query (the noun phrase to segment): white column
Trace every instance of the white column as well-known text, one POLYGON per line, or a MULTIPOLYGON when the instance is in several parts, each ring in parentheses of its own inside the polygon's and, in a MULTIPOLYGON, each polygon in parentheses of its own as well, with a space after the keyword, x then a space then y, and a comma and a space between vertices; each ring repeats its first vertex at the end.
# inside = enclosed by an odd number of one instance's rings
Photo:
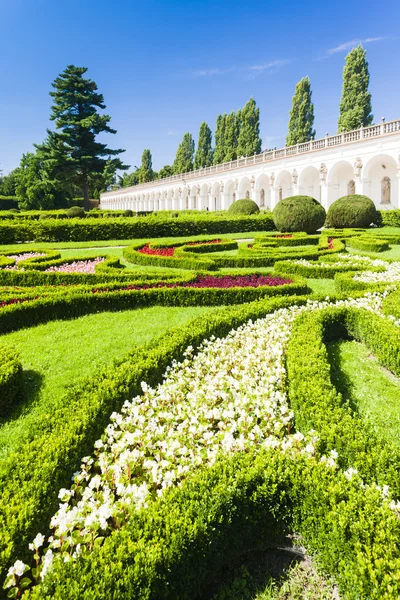
POLYGON ((328 186, 326 182, 321 183, 320 192, 321 198, 320 196, 320 201, 325 210, 328 210, 328 186))
POLYGON ((362 195, 364 192, 364 181, 359 177, 355 177, 355 193, 358 194, 362 195))
POLYGON ((397 173, 397 199, 394 195, 393 197, 393 201, 390 202, 393 204, 393 208, 399 209, 400 207, 400 170, 398 170, 397 173))
POLYGON ((271 210, 273 210, 279 201, 279 186, 276 187, 274 186, 270 188, 271 192, 270 201, 271 199, 271 210))

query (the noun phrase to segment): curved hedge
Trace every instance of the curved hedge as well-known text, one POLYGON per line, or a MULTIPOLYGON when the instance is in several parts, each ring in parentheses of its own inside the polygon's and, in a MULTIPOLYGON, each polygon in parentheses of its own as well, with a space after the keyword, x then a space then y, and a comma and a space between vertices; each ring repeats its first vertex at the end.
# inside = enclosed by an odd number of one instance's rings
POLYGON ((324 225, 326 214, 325 210, 321 204, 315 199, 309 196, 293 196, 279 201, 275 207, 272 214, 275 225, 278 231, 287 232, 299 232, 314 233, 324 225))
POLYGON ((259 207, 257 203, 250 199, 238 199, 229 206, 228 210, 228 214, 237 215, 249 215, 259 213, 260 211, 259 207))
POLYGON ((17 351, 10 347, 4 346, 0 346, 0 417, 5 417, 21 392, 22 378, 22 366, 17 351))
POLYGON ((309 265, 305 265, 299 262, 288 260, 284 261, 276 262, 274 266, 274 270, 277 274, 298 275, 306 278, 325 279, 334 279, 337 273, 345 273, 350 272, 354 275, 355 271, 362 271, 366 270, 376 272, 382 272, 384 268, 375 268, 368 265, 362 264, 356 266, 342 262, 336 262, 332 261, 328 267, 316 261, 312 261, 309 265))
POLYGON ((400 319, 400 290, 396 290, 386 297, 383 302, 382 306, 382 310, 385 314, 390 315, 396 318, 396 319, 400 319))
POLYGON ((366 196, 356 195, 347 195, 337 200, 329 207, 326 219, 327 227, 342 228, 362 228, 369 227, 372 223, 376 222, 377 216, 377 212, 374 204, 372 200, 366 196))
POLYGON ((347 244, 352 248, 357 249, 362 251, 375 252, 380 252, 388 250, 390 248, 388 240, 377 238, 370 236, 351 238, 347 240, 347 244))
MULTIPOLYGON (((357 273, 357 269, 352 272, 343 273, 336 273, 334 277, 335 290, 340 294, 352 294, 353 292, 382 291, 386 289, 389 284, 388 282, 369 283, 361 281, 355 280, 354 277, 357 273)), ((369 268, 368 271, 373 271, 374 269, 369 268)))

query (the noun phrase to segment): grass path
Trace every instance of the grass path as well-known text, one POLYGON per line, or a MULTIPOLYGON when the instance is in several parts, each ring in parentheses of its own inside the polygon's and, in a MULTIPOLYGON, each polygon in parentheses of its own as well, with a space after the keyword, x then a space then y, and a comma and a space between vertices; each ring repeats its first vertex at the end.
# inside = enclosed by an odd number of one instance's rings
POLYGON ((42 414, 52 411, 59 406, 66 391, 81 380, 94 375, 100 368, 125 355, 134 347, 146 345, 172 328, 182 326, 194 318, 216 309, 208 307, 153 307, 122 312, 93 314, 69 321, 56 321, 1 336, 0 342, 17 348, 21 356, 24 372, 24 398, 5 422, 0 423, 0 460, 4 458, 24 441, 34 436, 35 424, 42 414))
POLYGON ((400 380, 380 365, 375 357, 373 357, 367 347, 355 341, 340 341, 328 345, 328 349, 331 366, 332 380, 338 390, 364 418, 370 420, 382 438, 400 445, 400 380))

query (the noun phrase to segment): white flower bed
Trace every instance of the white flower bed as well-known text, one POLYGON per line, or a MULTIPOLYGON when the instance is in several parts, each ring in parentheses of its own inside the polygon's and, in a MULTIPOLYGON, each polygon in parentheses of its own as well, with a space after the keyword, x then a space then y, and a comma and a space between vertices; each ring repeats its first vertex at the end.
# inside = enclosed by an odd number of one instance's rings
MULTIPOLYGON (((291 434, 293 415, 288 405, 284 359, 294 320, 300 313, 327 307, 331 303, 309 301, 305 306, 278 310, 262 319, 244 325, 224 338, 207 340, 194 357, 192 348, 188 347, 183 363, 174 362, 167 370, 164 383, 153 389, 142 383, 143 395, 125 403, 120 413, 114 413, 102 439, 96 442, 94 456, 83 458, 80 472, 74 475, 72 488, 60 490, 59 497, 62 503, 51 521, 53 535, 47 540, 45 554, 38 556, 45 540, 39 533, 30 547, 35 553, 40 578, 44 577, 56 554, 66 561, 73 559, 92 546, 96 537, 106 530, 122 525, 128 514, 132 517, 132 506, 145 507, 149 498, 162 494, 164 489, 179 483, 199 465, 212 465, 219 454, 242 451, 255 446, 273 447, 285 451, 313 454, 316 439, 311 431, 306 437, 301 433, 291 434)), ((379 313, 384 294, 370 294, 360 299, 337 302, 337 306, 355 306, 379 313)), ((19 574, 24 568, 18 560, 8 573, 7 585, 12 586, 19 583, 19 574)), ((323 457, 327 467, 335 466, 335 452, 329 457, 323 457)))

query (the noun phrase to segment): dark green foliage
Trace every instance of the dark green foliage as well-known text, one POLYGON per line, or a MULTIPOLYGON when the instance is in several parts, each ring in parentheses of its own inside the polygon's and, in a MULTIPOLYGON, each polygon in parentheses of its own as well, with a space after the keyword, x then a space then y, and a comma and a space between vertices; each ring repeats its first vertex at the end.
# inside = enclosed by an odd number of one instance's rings
POLYGON ((66 212, 68 218, 81 218, 85 217, 85 212, 83 208, 76 206, 69 208, 66 212))
POLYGON ((12 196, 8 197, 6 196, 0 195, 0 210, 3 211, 7 210, 18 209, 18 200, 16 196, 12 196))
POLYGON ((220 113, 217 117, 215 133, 215 144, 213 158, 213 164, 215 165, 223 163, 225 158, 225 154, 226 140, 225 142, 226 134, 226 126, 227 114, 220 115, 220 113))
POLYGON ((0 196, 11 197, 15 197, 16 193, 17 177, 19 169, 17 168, 13 170, 7 175, 2 176, 0 170, 0 196))
POLYGON ((227 162, 238 158, 238 140, 240 131, 241 121, 241 112, 240 110, 236 112, 232 112, 226 116, 225 125, 225 136, 224 153, 223 162, 227 162))
POLYGON ((13 348, 5 346, 0 346, 0 418, 5 417, 18 396, 21 392, 22 376, 22 366, 17 352, 13 348))
POLYGON ((142 161, 141 166, 139 170, 139 183, 145 183, 151 181, 155 178, 154 173, 152 167, 152 157, 151 153, 149 149, 144 149, 142 156, 142 161))
POLYGON ((210 128, 206 122, 202 122, 200 128, 198 142, 194 160, 194 169, 198 169, 202 167, 206 167, 212 165, 213 160, 212 139, 212 133, 210 128))
POLYGON ((369 226, 376 221, 377 212, 373 201, 368 197, 361 195, 347 195, 335 201, 329 208, 327 213, 326 222, 327 227, 340 228, 364 228, 369 226))
POLYGON ((237 156, 239 157, 244 156, 245 157, 260 153, 261 151, 261 141, 259 129, 259 111, 253 98, 250 99, 243 108, 240 113, 240 130, 238 138, 237 156))
POLYGON ((232 203, 228 210, 228 213, 234 215, 248 215, 255 214, 261 212, 256 202, 250 199, 239 199, 232 203))
POLYGON ((309 196, 293 196, 279 201, 273 211, 273 219, 277 230, 284 232, 298 232, 315 233, 318 229, 324 225, 326 215, 325 210, 317 200, 309 196))
POLYGON ((372 125, 373 119, 371 104, 371 95, 368 89, 370 76, 369 75, 368 63, 366 60, 366 52, 360 44, 357 48, 353 48, 346 57, 346 61, 343 72, 343 82, 342 95, 340 105, 340 114, 338 122, 338 132, 348 131, 356 129, 362 126, 372 125))
POLYGON ((140 184, 139 183, 140 168, 136 167, 135 166, 135 170, 130 173, 123 173, 123 175, 118 177, 118 183, 120 187, 128 187, 136 185, 140 184))
POLYGON ((305 77, 297 83, 295 94, 292 100, 292 108, 290 112, 290 117, 288 129, 288 135, 286 139, 286 146, 296 145, 295 144, 307 142, 315 137, 315 130, 313 129, 314 121, 314 106, 311 100, 312 95, 309 77, 305 77))
POLYGON ((105 114, 101 114, 97 111, 105 109, 103 94, 98 94, 98 88, 94 81, 83 77, 88 68, 69 66, 56 79, 52 84, 54 91, 49 93, 53 99, 52 113, 50 118, 55 121, 56 128, 62 132, 54 134, 54 140, 59 149, 57 164, 58 171, 63 173, 66 179, 72 178, 82 189, 85 210, 89 210, 89 181, 91 177, 102 174, 107 166, 114 175, 117 169, 128 169, 117 156, 124 150, 111 150, 106 144, 96 141, 96 136, 101 133, 117 133, 109 125, 110 117, 105 114))
POLYGON ((166 165, 160 169, 158 173, 158 179, 161 179, 166 178, 171 176, 174 174, 173 167, 170 166, 170 165, 166 165))
POLYGON ((123 211, 123 216, 126 217, 132 217, 134 214, 132 210, 128 209, 127 209, 123 211))
POLYGON ((178 148, 175 159, 173 164, 173 168, 174 174, 179 174, 188 172, 193 170, 194 153, 195 145, 192 135, 189 133, 184 133, 183 139, 178 148))

